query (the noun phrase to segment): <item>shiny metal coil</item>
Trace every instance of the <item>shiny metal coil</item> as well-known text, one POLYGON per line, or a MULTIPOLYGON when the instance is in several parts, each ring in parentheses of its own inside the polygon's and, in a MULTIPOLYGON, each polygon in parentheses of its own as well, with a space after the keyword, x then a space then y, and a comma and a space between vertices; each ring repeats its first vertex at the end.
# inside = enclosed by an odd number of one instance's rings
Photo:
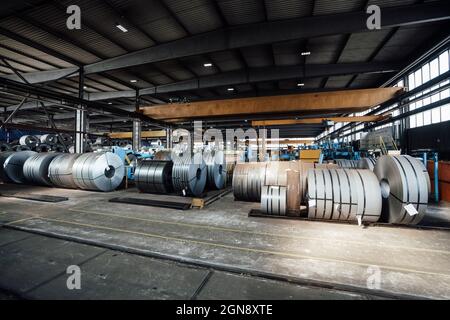
POLYGON ((359 162, 358 160, 339 159, 337 159, 335 160, 335 161, 338 166, 342 168, 358 168, 359 162))
POLYGON ((173 162, 172 180, 175 192, 180 193, 183 195, 201 196, 206 186, 207 174, 206 165, 200 153, 196 153, 192 158, 188 156, 177 157, 173 162))
POLYGON ((172 175, 173 162, 164 160, 141 160, 135 171, 134 176, 134 180, 137 187, 141 192, 152 193, 163 193, 165 194, 173 192, 172 175))
POLYGON ((36 136, 30 135, 23 135, 19 140, 19 144, 23 146, 26 146, 32 149, 33 148, 37 147, 40 143, 40 141, 36 136))
POLYGON ((115 190, 121 183, 125 174, 125 168, 122 159, 116 154, 109 152, 102 152, 98 153, 86 153, 81 155, 75 160, 73 168, 73 178, 75 183, 79 188, 88 190, 103 191, 107 192, 115 190))
POLYGON ((26 183, 26 179, 23 172, 23 168, 24 164, 28 158, 36 154, 36 152, 32 151, 17 151, 19 152, 14 152, 7 157, 3 164, 3 168, 4 172, 12 182, 17 183, 26 183))
POLYGON ((283 186, 263 186, 261 196, 261 211, 267 214, 274 215, 286 215, 287 211, 287 188, 283 186))
POLYGON ((267 163, 263 162, 250 162, 246 163, 237 163, 234 169, 232 187, 233 185, 233 193, 236 200, 247 201, 259 202, 261 198, 261 189, 264 184, 265 180, 266 167, 267 163))
POLYGON ((0 153, 0 182, 6 182, 4 183, 12 182, 12 181, 8 176, 5 171, 4 166, 5 162, 8 158, 10 156, 15 152, 12 151, 5 151, 0 153))
POLYGON ((58 154, 51 162, 49 165, 48 172, 49 178, 52 184, 57 187, 66 188, 76 189, 77 187, 74 181, 73 176, 73 167, 75 160, 82 154, 58 154))
POLYGON ((375 166, 374 172, 379 180, 383 202, 383 216, 389 223, 398 224, 416 224, 420 222, 426 213, 428 201, 429 187, 429 178, 428 173, 424 165, 418 160, 412 157, 404 155, 396 156, 390 156, 386 155, 379 158, 375 166), (408 214, 408 208, 412 209, 408 214))
POLYGON ((56 153, 38 153, 29 157, 25 162, 23 166, 23 173, 27 183, 42 185, 51 186, 52 184, 49 178, 49 166, 53 159, 59 155, 56 153))
POLYGON ((51 149, 50 145, 46 144, 42 144, 42 143, 36 147, 35 150, 37 152, 47 152, 51 151, 51 149))
POLYGON ((57 143, 58 143, 58 136, 55 134, 45 134, 41 136, 40 137, 40 143, 49 145, 53 145, 57 143))
POLYGON ((353 169, 310 169, 308 172, 308 199, 307 203, 308 211, 308 217, 312 219, 319 219, 349 221, 357 221, 359 217, 361 222, 375 222, 379 220, 382 208, 381 193, 377 178, 373 172, 369 170, 353 169))
POLYGON ((214 189, 222 189, 225 187, 227 175, 225 161, 225 157, 223 151, 217 150, 213 150, 204 153, 204 160, 206 164, 207 168, 207 184, 209 188, 214 189))
POLYGON ((363 169, 368 169, 372 171, 373 171, 376 163, 376 159, 372 158, 361 158, 358 162, 358 168, 363 169))

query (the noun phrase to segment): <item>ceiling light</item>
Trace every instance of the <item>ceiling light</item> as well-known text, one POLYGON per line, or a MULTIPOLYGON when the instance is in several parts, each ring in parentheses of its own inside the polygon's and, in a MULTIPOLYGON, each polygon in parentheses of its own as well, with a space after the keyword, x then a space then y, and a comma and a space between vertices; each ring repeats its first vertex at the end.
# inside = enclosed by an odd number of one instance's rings
POLYGON ((83 86, 83 89, 87 89, 87 86, 83 86))
POLYGON ((132 83, 136 83, 138 81, 134 79, 133 79, 129 81, 132 83))
POLYGON ((234 91, 235 89, 231 87, 231 88, 226 89, 229 91, 234 91))
POLYGON ((128 31, 125 27, 120 24, 116 24, 116 27, 123 32, 128 32, 128 31))
POLYGON ((299 87, 303 87, 304 85, 304 83, 297 83, 298 88, 299 87))
POLYGON ((309 55, 312 53, 309 51, 305 51, 300 53, 302 54, 300 55, 305 56, 309 55))
POLYGON ((108 102, 109 105, 112 105, 112 102, 108 102))
POLYGON ((211 67, 214 65, 211 63, 204 63, 203 66, 206 67, 211 67))

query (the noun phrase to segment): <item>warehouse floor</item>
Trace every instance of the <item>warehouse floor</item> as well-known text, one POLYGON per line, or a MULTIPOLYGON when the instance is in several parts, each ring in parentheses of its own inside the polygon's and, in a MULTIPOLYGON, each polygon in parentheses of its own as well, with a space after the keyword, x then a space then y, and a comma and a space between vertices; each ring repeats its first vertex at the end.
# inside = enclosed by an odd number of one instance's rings
MULTIPOLYGON (((383 226, 360 227, 356 225, 296 220, 248 217, 249 210, 259 207, 256 203, 235 202, 231 193, 203 209, 183 211, 108 202, 112 197, 138 195, 134 189, 105 193, 38 187, 19 187, 21 192, 70 197, 68 201, 57 203, 47 203, 0 196, 0 262, 0 288, 5 291, 5 296, 16 295, 26 298, 216 298, 220 299, 305 298, 400 298, 405 297, 450 298, 450 232, 446 230, 383 226), (67 291, 65 268, 71 264, 79 265, 86 276, 82 278, 85 290, 67 291), (369 290, 367 285, 372 283, 379 269, 379 289, 369 290)), ((450 221, 450 206, 444 204, 438 207, 430 205, 427 223, 448 225, 450 221)), ((1 185, 0 192, 13 191, 15 186, 1 185)))

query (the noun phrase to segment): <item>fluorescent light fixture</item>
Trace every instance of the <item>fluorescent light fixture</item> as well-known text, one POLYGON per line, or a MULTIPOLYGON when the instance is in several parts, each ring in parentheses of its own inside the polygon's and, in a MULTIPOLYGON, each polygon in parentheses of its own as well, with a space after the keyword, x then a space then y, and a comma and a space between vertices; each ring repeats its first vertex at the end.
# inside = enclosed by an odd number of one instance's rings
POLYGON ((309 55, 312 53, 309 51, 305 51, 300 53, 302 54, 300 55, 305 56, 309 55))
POLYGON ((235 89, 231 87, 226 90, 228 91, 234 91, 235 89))
POLYGON ((298 88, 299 87, 303 87, 304 85, 304 83, 297 83, 298 88))
POLYGON ((112 102, 108 102, 109 105, 112 105, 112 102))
POLYGON ((116 27, 123 32, 128 32, 128 29, 127 29, 123 26, 120 24, 116 24, 116 27))
POLYGON ((87 86, 83 86, 83 89, 87 89, 87 86))
POLYGON ((206 67, 211 67, 214 65, 211 63, 204 63, 203 66, 206 67))
POLYGON ((136 83, 138 81, 134 79, 133 79, 129 81, 132 83, 136 83))

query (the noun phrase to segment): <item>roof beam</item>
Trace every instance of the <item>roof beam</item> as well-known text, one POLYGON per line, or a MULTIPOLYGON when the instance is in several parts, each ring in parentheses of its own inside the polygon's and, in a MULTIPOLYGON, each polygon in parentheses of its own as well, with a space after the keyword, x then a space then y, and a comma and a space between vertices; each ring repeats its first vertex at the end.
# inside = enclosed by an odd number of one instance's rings
POLYGON ((343 117, 322 117, 316 118, 294 119, 268 120, 258 120, 252 121, 252 126, 283 126, 287 125, 310 124, 321 124, 325 121, 342 122, 375 122, 384 120, 390 117, 390 115, 374 115, 370 116, 365 116, 343 117))
MULTIPOLYGON (((213 52, 298 39, 304 39, 329 35, 359 32, 368 32, 366 22, 368 14, 364 11, 317 16, 230 27, 189 37, 158 45, 98 62, 85 66, 85 74, 96 73, 161 61, 180 58, 188 56, 205 54, 213 52)), ((382 28, 388 28, 398 26, 424 23, 450 19, 447 1, 438 1, 421 4, 383 8, 382 28)))
POLYGON ((146 107, 141 108, 142 113, 154 119, 165 120, 169 119, 173 120, 180 119, 206 118, 237 115, 268 114, 266 113, 280 114, 325 112, 323 111, 336 112, 336 110, 343 112, 357 112, 380 104, 392 98, 403 91, 403 88, 394 87, 382 88, 338 91, 277 96, 245 98, 241 99, 230 99, 189 103, 180 103, 146 107))
MULTIPOLYGON (((78 76, 78 67, 74 67, 72 68, 59 69, 33 72, 23 73, 20 74, 31 84, 34 84, 58 80, 64 78, 68 76, 78 76)), ((14 74, 2 76, 3 78, 15 81, 22 81, 19 76, 14 74)))

